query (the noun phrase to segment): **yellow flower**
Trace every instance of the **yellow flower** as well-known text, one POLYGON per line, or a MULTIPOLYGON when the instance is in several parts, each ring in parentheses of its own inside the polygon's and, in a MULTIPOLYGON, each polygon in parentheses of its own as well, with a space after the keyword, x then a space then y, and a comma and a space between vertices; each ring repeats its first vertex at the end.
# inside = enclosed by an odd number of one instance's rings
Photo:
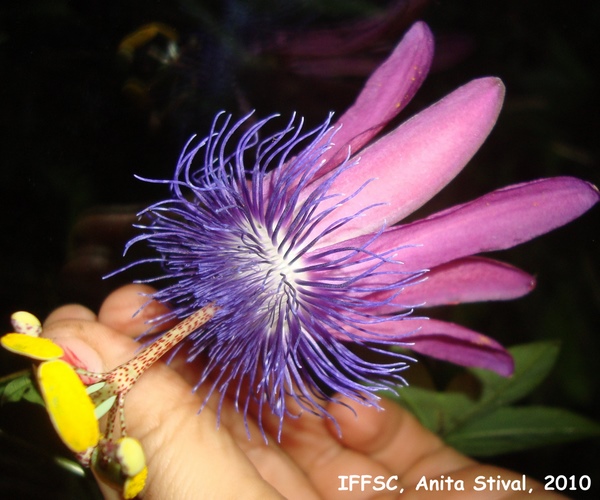
POLYGON ((144 488, 148 472, 144 453, 140 442, 136 438, 125 436, 116 441, 102 439, 92 454, 91 467, 105 482, 122 491, 123 497, 127 499, 136 497, 144 488))
POLYGON ((9 333, 1 337, 0 342, 3 347, 11 352, 28 357, 32 359, 42 361, 56 359, 62 357, 64 353, 63 349, 49 339, 31 336, 21 333, 9 333))
POLYGON ((42 362, 37 370, 37 376, 42 396, 46 405, 46 409, 55 428, 60 437, 67 447, 77 453, 83 453, 90 448, 96 446, 100 438, 99 425, 94 412, 94 404, 87 393, 83 383, 71 365, 59 359, 42 362))
POLYGON ((123 487, 123 497, 126 499, 130 499, 134 498, 144 489, 147 477, 148 471, 146 466, 140 472, 133 477, 126 480, 123 487))
POLYGON ((100 432, 94 405, 74 367, 60 359, 64 354, 63 349, 49 339, 38 337, 42 330, 40 321, 31 313, 20 311, 11 315, 11 321, 17 333, 8 333, 0 338, 0 344, 9 351, 41 362, 35 371, 40 392, 53 425, 65 445, 74 452, 81 454, 96 446, 100 438, 100 432))

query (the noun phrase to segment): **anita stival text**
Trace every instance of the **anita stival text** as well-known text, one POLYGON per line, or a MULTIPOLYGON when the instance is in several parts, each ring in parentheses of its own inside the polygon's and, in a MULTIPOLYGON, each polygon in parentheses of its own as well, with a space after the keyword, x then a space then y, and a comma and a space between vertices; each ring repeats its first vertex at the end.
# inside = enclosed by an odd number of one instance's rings
MULTIPOLYGON (((461 479, 455 479, 450 476, 441 475, 437 478, 430 479, 425 476, 421 477, 414 489, 418 491, 465 491, 469 489, 476 491, 524 491, 530 493, 534 491, 527 486, 527 477, 523 475, 516 479, 503 479, 500 475, 494 476, 481 475, 474 478, 472 482, 461 479)), ((340 475, 338 490, 343 491, 396 491, 401 494, 405 490, 400 486, 398 476, 393 475, 388 477, 384 476, 358 475, 340 475)))

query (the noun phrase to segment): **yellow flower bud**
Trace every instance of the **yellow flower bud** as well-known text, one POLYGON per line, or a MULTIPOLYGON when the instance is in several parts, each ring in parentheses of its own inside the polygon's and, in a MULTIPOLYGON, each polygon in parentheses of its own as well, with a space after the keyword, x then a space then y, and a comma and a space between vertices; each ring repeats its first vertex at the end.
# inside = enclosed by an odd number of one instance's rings
POLYGON ((42 331, 42 327, 41 323, 37 317, 30 313, 25 311, 19 311, 11 314, 11 322, 16 332, 36 337, 40 335, 42 331))

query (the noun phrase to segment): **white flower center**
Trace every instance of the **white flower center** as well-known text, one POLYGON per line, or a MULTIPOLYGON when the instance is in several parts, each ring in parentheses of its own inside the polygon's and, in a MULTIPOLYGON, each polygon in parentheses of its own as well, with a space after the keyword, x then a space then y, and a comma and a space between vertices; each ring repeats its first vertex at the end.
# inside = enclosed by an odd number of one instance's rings
POLYGON ((247 272, 253 274, 252 280, 260 281, 262 299, 260 307, 261 311, 269 316, 270 331, 287 331, 285 325, 288 313, 294 314, 298 307, 298 298, 297 294, 298 286, 297 280, 303 274, 297 271, 302 265, 299 258, 292 265, 284 255, 285 249, 279 248, 278 242, 274 243, 264 227, 257 225, 253 232, 257 244, 254 248, 247 246, 250 253, 250 258, 255 262, 247 272))

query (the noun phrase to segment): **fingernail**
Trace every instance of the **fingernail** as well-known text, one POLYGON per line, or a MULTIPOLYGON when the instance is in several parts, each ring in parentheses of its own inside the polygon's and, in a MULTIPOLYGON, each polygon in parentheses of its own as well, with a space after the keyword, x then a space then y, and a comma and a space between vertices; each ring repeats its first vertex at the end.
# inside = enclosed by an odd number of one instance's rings
MULTIPOLYGON (((100 373, 105 371, 101 357, 91 346, 80 339, 76 338, 56 338, 52 340, 62 347, 65 353, 63 359, 74 367, 83 369, 92 372, 100 373)), ((86 384, 86 379, 82 381, 86 384)))

